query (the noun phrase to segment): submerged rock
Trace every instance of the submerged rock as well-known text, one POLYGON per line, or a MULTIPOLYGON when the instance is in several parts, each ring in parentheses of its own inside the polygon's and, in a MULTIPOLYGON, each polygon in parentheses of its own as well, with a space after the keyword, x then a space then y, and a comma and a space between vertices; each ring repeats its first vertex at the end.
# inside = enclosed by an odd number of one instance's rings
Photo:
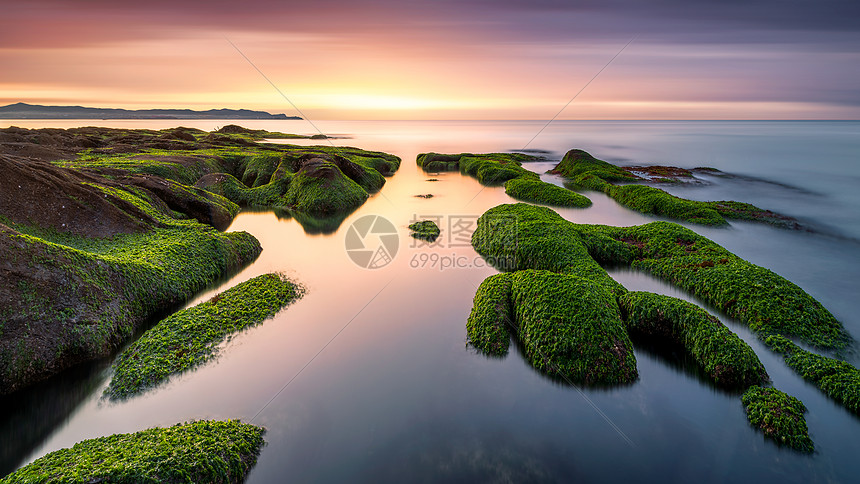
POLYGON ((412 223, 408 227, 410 230, 410 235, 415 238, 433 242, 437 239, 441 232, 436 223, 430 220, 425 220, 412 223))
POLYGON ((781 444, 801 452, 810 453, 814 451, 814 444, 809 436, 804 414, 807 410, 800 400, 774 388, 764 388, 757 386, 752 386, 744 393, 742 400, 748 418, 751 424, 763 432, 765 436, 781 444))
MULTIPOLYGON (((575 149, 569 151, 551 172, 565 176, 573 188, 592 190, 602 192, 628 208, 641 212, 699 224, 717 226, 728 225, 727 219, 733 219, 762 222, 783 228, 806 229, 796 219, 745 203, 733 201, 711 201, 707 202, 684 199, 670 194, 661 189, 635 183, 644 181, 673 182, 693 180, 693 172, 682 168, 661 166, 635 167, 620 167, 596 158, 583 150, 575 149)), ((699 171, 708 170, 700 167, 699 171)))

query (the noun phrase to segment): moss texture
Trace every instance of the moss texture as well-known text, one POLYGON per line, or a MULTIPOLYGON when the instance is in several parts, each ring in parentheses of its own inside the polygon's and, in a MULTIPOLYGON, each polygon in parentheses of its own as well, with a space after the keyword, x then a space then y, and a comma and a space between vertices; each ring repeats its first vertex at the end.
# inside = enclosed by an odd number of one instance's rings
POLYGON ((714 317, 694 304, 676 298, 645 292, 629 292, 618 299, 623 313, 625 325, 630 332, 667 338, 683 346, 716 384, 728 388, 744 388, 767 381, 768 377, 764 367, 751 347, 714 317))
POLYGON ((146 332, 119 355, 113 365, 113 378, 104 393, 112 399, 126 398, 162 383, 172 375, 192 369, 207 362, 216 356, 217 347, 226 336, 262 322, 301 296, 303 292, 301 288, 279 274, 266 274, 249 280, 215 296, 211 300, 173 314, 146 332))
POLYGON ((221 483, 241 483, 254 465, 264 442, 262 428, 236 421, 197 421, 165 428, 155 428, 129 434, 119 434, 82 441, 69 448, 52 452, 2 479, 0 483, 68 482, 83 483, 107 482, 116 483, 198 482, 221 483))
POLYGON ((852 365, 846 362, 826 357, 804 350, 782 336, 773 335, 768 337, 765 341, 770 348, 783 355, 788 366, 794 370, 805 379, 815 384, 827 395, 855 414, 860 415, 860 371, 852 365))
POLYGON ((483 185, 491 186, 504 185, 506 193, 517 200, 554 206, 583 208, 591 205, 591 201, 586 197, 565 188, 541 181, 539 175, 521 166, 523 162, 536 161, 537 157, 516 153, 473 154, 469 153, 453 154, 423 153, 416 158, 418 166, 429 172, 446 171, 457 171, 475 178, 483 185))
POLYGON ((470 344, 485 354, 500 356, 507 354, 512 332, 516 327, 511 305, 512 283, 510 273, 501 273, 486 278, 479 287, 474 298, 474 304, 467 322, 467 332, 470 344))
POLYGON ((441 232, 436 223, 430 220, 424 220, 412 223, 408 227, 410 230, 410 235, 415 238, 428 241, 433 242, 437 239, 441 232))
MULTIPOLYGON (((729 224, 726 219, 735 219, 762 222, 786 228, 801 228, 795 219, 756 207, 750 204, 733 201, 710 201, 706 202, 684 199, 670 194, 658 188, 630 183, 641 182, 643 179, 615 165, 595 158, 583 150, 574 149, 569 151, 552 171, 567 178, 571 187, 577 189, 586 189, 602 192, 628 208, 641 212, 703 225, 720 226, 729 224)), ((651 172, 666 172, 677 173, 681 170, 670 167, 646 167, 651 172)))
POLYGON ((128 339, 139 326, 154 314, 182 302, 221 277, 255 259, 261 250, 258 240, 244 232, 222 233, 195 220, 176 220, 165 215, 146 200, 133 192, 105 187, 116 197, 136 205, 142 213, 151 214, 157 224, 146 232, 118 235, 108 238, 90 238, 27 226, 0 227, 0 252, 6 255, 2 271, 17 290, 10 297, 23 300, 17 311, 6 319, 0 359, 0 393, 6 393, 80 362, 106 356, 128 339))
POLYGON ((742 401, 750 423, 779 444, 787 446, 801 452, 810 453, 814 451, 814 445, 808 434, 807 425, 804 416, 806 409, 800 400, 776 389, 752 386, 743 394, 742 401))
POLYGON ((552 376, 559 376, 575 383, 594 384, 618 384, 633 382, 638 376, 632 344, 624 328, 614 295, 605 286, 583 277, 546 271, 524 270, 511 274, 511 302, 517 335, 526 357, 537 370, 552 376))
MULTIPOLYGON (((301 212, 318 217, 329 217, 340 214, 347 214, 362 204, 370 194, 380 190, 385 183, 385 176, 390 176, 399 168, 400 159, 393 155, 350 147, 319 146, 305 147, 290 145, 259 144, 252 141, 264 137, 272 137, 273 133, 231 126, 228 134, 214 133, 195 137, 196 142, 167 148, 144 143, 137 149, 130 148, 119 152, 107 149, 85 151, 73 159, 59 162, 63 166, 87 170, 111 177, 126 175, 154 175, 186 185, 192 185, 224 197, 241 206, 271 208, 301 212)), ((135 130, 128 130, 139 138, 144 135, 135 130)))
POLYGON ((544 204, 559 207, 587 208, 592 204, 591 200, 584 196, 565 188, 561 187, 533 178, 522 177, 509 180, 505 183, 505 192, 513 198, 521 201, 544 204))
POLYGON ((478 227, 473 234, 472 243, 477 251, 505 270, 532 268, 564 272, 573 269, 598 274, 604 270, 597 264, 626 265, 648 272, 693 294, 731 316, 742 321, 759 334, 779 334, 796 337, 809 344, 825 348, 842 348, 850 339, 841 324, 817 301, 791 282, 768 270, 745 261, 710 240, 676 224, 660 222, 630 227, 619 227, 574 224, 565 220, 550 209, 523 204, 510 204, 489 209, 479 220, 478 227))

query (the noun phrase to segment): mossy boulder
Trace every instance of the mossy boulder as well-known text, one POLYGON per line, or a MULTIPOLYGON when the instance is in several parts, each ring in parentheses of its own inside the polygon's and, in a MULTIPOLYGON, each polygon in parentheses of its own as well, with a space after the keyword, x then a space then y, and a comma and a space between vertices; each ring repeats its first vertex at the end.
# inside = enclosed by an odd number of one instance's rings
POLYGON ((423 220, 412 223, 408 226, 411 236, 418 239, 434 242, 438 237, 440 235, 441 231, 436 223, 430 220, 423 220))
POLYGON ((683 346, 704 371, 716 384, 726 388, 746 388, 752 385, 761 384, 768 380, 766 370, 751 347, 708 312, 694 304, 676 298, 645 292, 629 292, 618 299, 624 318, 625 325, 629 332, 664 338, 683 346))
POLYGON ((559 164, 557 164, 553 171, 567 178, 575 179, 580 176, 587 174, 601 179, 607 182, 614 182, 618 181, 629 182, 638 180, 638 177, 621 169, 620 167, 594 157, 589 153, 583 150, 577 149, 572 149, 566 153, 559 164))
POLYGON ((638 374, 630 340, 624 328, 614 295, 604 286, 582 277, 545 271, 524 270, 489 277, 479 286, 467 324, 470 343, 482 352, 492 355, 503 355, 507 353, 511 334, 516 335, 525 356, 534 367, 543 373, 560 378, 570 383, 587 384, 620 384, 634 381, 638 374))
POLYGON ((750 423, 763 432, 765 436, 781 444, 801 452, 810 453, 814 451, 814 445, 809 435, 804 415, 806 408, 800 400, 776 389, 753 386, 748 389, 741 398, 750 423))
POLYGON ((242 283, 213 297, 208 301, 175 313, 155 325, 121 353, 113 363, 113 376, 104 393, 112 399, 126 398, 159 384, 174 374, 186 371, 203 364, 215 357, 217 346, 226 336, 262 322, 303 295, 303 289, 280 274, 266 274, 242 283))
POLYGON ((575 383, 592 384, 619 384, 633 382, 638 376, 632 344, 624 328, 614 295, 603 285, 581 276, 542 271, 524 270, 511 274, 511 302, 517 335, 526 357, 535 368, 549 375, 558 376, 575 383))
POLYGON ((236 421, 197 421, 165 428, 155 428, 129 434, 118 434, 79 442, 72 447, 49 453, 0 480, 2 484, 43 482, 118 483, 169 482, 241 483, 255 464, 264 442, 264 429, 236 421))
POLYGON ((368 193, 355 181, 343 174, 336 164, 321 158, 312 158, 303 164, 299 170, 293 176, 288 189, 282 198, 284 205, 298 211, 317 216, 329 216, 354 210, 362 204, 368 197, 368 193))
POLYGON ((211 226, 228 224, 238 207, 224 198, 153 176, 111 179, 34 160, 13 159, 5 165, 8 174, 0 183, 0 193, 13 193, 27 186, 31 206, 5 205, 0 222, 0 311, 0 394, 8 393, 81 362, 107 356, 125 342, 152 315, 180 303, 209 284, 255 259, 262 249, 257 240, 245 232, 220 233, 211 226))

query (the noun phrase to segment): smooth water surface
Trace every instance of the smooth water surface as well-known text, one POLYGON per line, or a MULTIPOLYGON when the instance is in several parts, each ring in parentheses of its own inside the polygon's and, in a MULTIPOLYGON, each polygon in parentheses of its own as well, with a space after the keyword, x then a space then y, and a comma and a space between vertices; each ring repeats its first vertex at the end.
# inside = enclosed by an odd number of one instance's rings
MULTIPOLYGON (((384 187, 331 234, 307 234, 298 222, 267 212, 243 212, 228 229, 252 232, 265 248, 260 258, 240 273, 188 303, 193 304, 251 277, 271 271, 284 271, 308 287, 307 295, 273 319, 234 337, 223 347, 218 360, 139 397, 115 404, 99 399, 109 379, 108 361, 75 371, 5 401, 0 430, 2 472, 83 439, 197 419, 237 418, 267 427, 266 445, 248 482, 433 481, 613 481, 720 482, 728 480, 851 481, 860 473, 860 418, 851 415, 793 373, 735 320, 722 320, 754 347, 777 387, 801 399, 808 408, 807 421, 818 452, 808 457, 778 447, 748 425, 739 396, 717 389, 682 361, 645 347, 635 348, 641 378, 631 385, 609 389, 581 389, 554 383, 530 368, 513 344, 511 354, 501 359, 484 357, 466 345, 465 323, 477 285, 493 272, 467 243, 476 218, 491 206, 512 201, 501 187, 485 187, 458 173, 425 174, 414 165, 419 152, 484 152, 522 149, 544 122, 379 122, 317 122, 326 133, 352 136, 332 143, 396 153, 404 162, 384 187), (379 269, 360 268, 349 259, 343 243, 350 224, 367 214, 385 217, 400 230, 399 252, 391 263, 379 269), (436 218, 443 232, 433 247, 410 239, 406 226, 417 218, 436 218)), ((673 193, 696 199, 736 199, 803 219, 820 233, 793 232, 747 222, 720 229, 690 226, 744 258, 787 277, 824 303, 856 337, 860 337, 860 190, 860 122, 555 122, 527 147, 546 151, 550 161, 527 165, 543 174, 572 147, 616 163, 716 167, 744 178, 710 178, 707 186, 669 188, 673 193)), ((601 194, 586 193, 595 203, 590 209, 559 209, 564 218, 581 223, 634 225, 655 219, 625 209, 601 194)), ((627 287, 694 299, 641 273, 616 269, 610 273, 627 287)), ((247 127, 314 134, 304 121, 242 121, 247 127)), ((93 125, 91 121, 23 121, 7 123, 25 127, 93 125)), ((170 121, 115 121, 107 126, 162 128, 176 126, 170 121)), ((228 122, 181 122, 208 130, 228 122)), ((545 180, 561 184, 559 177, 543 175, 545 180)))

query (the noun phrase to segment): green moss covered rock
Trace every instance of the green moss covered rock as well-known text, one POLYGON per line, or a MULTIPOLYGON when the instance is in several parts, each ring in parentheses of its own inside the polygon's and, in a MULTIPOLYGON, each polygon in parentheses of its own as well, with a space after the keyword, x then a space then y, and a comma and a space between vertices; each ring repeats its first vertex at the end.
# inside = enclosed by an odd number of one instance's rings
POLYGON ((743 394, 742 401, 750 423, 779 444, 790 447, 801 452, 810 453, 814 451, 814 445, 808 434, 807 424, 803 415, 806 411, 805 406, 798 399, 776 389, 752 386, 743 394))
POLYGON ((513 198, 521 201, 544 204, 559 207, 565 207, 584 208, 590 206, 592 202, 586 197, 568 189, 544 182, 538 179, 524 177, 520 177, 509 180, 505 183, 505 192, 513 198))
POLYGON ((475 295, 472 309, 467 321, 467 332, 470 344, 482 352, 489 355, 500 356, 507 354, 512 333, 516 328, 511 298, 512 273, 501 273, 486 278, 479 287, 475 295))
POLYGON ((526 357, 535 368, 549 375, 561 377, 574 383, 595 384, 619 384, 633 382, 638 376, 632 344, 625 330, 614 295, 606 286, 580 276, 543 271, 525 270, 511 274, 511 304, 517 334, 526 357))
POLYGON ((517 200, 554 206, 583 208, 591 205, 591 201, 586 197, 565 188, 541 181, 539 175, 521 166, 523 162, 538 160, 534 156, 516 153, 501 153, 479 154, 464 153, 451 155, 435 153, 422 153, 417 158, 418 166, 429 172, 444 171, 457 171, 475 178, 483 185, 492 186, 504 185, 506 193, 517 200))
POLYGON ((813 383, 831 398, 855 414, 860 415, 860 370, 847 362, 823 356, 804 350, 782 336, 776 335, 770 335, 765 341, 770 348, 783 355, 787 364, 805 379, 813 383))
POLYGON ((509 204, 489 209, 480 219, 471 242, 478 252, 505 270, 532 268, 562 272, 574 270, 599 276, 603 270, 599 264, 627 265, 648 272, 689 292, 746 324, 760 334, 781 334, 798 338, 812 345, 827 348, 844 347, 850 340, 843 327, 826 308, 796 285, 769 270, 743 260, 712 241, 676 224, 660 222, 630 227, 619 227, 573 224, 547 208, 521 204, 509 204))
POLYGON ((130 338, 136 329, 153 315, 182 302, 225 275, 242 267, 257 257, 261 250, 259 242, 246 232, 222 233, 195 220, 170 219, 133 192, 111 188, 113 195, 139 205, 139 210, 155 218, 157 225, 142 233, 118 234, 110 238, 91 238, 20 225, 0 226, 0 271, 4 284, 0 291, 0 307, 17 309, 0 314, 0 393, 8 393, 81 362, 108 356, 130 338))
POLYGON ((433 242, 437 239, 441 232, 441 231, 436 223, 430 220, 424 220, 415 222, 409 225, 410 235, 415 238, 428 241, 433 242))
POLYGON ((175 313, 155 325, 127 348, 117 357, 113 365, 113 376, 105 394, 111 398, 125 398, 152 387, 168 379, 170 375, 186 371, 203 364, 215 357, 217 346, 226 336, 262 322, 303 295, 303 289, 279 274, 266 274, 242 283, 213 297, 208 301, 175 313))
POLYGON ((626 327, 632 333, 663 337, 683 346, 687 351, 716 384, 729 388, 744 388, 767 381, 768 377, 764 367, 751 347, 708 312, 694 304, 676 298, 645 292, 629 292, 618 299, 623 313, 626 327))
MULTIPOLYGON (((674 196, 658 188, 634 184, 643 180, 639 177, 615 165, 595 158, 583 150, 575 149, 569 151, 552 171, 567 178, 570 186, 575 189, 584 189, 602 192, 628 208, 641 212, 703 225, 720 226, 729 224, 726 219, 734 219, 763 222, 782 227, 796 229, 801 227, 797 220, 745 203, 733 201, 695 201, 674 196)), ((667 171, 671 172, 686 171, 669 167, 644 167, 651 172, 667 171)))
POLYGON ((155 428, 129 434, 118 434, 79 442, 72 447, 49 453, 0 480, 2 484, 47 482, 91 483, 100 482, 122 483, 177 482, 238 483, 244 482, 246 475, 255 464, 263 443, 263 428, 232 421, 198 421, 165 428, 155 428))

